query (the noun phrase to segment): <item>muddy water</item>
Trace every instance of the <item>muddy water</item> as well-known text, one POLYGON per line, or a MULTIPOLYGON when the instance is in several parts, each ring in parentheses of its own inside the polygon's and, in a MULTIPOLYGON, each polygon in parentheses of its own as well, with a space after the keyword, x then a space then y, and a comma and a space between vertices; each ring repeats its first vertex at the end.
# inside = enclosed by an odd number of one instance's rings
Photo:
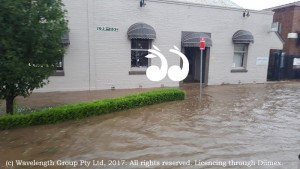
MULTIPOLYGON (((0 131, 0 164, 3 168, 7 160, 33 160, 45 162, 50 160, 49 165, 55 165, 50 168, 70 168, 81 160, 87 160, 82 165, 78 164, 76 168, 146 168, 148 163, 149 168, 211 168, 215 169, 224 168, 253 168, 296 169, 298 164, 297 156, 300 152, 300 83, 283 83, 281 84, 245 85, 227 86, 214 86, 205 88, 203 98, 199 102, 198 93, 198 87, 194 85, 189 85, 184 88, 187 92, 186 100, 161 104, 115 113, 109 115, 94 117, 52 125, 47 125, 4 131, 0 131), (167 166, 162 163, 171 161, 180 163, 167 166), (110 166, 101 166, 103 162, 110 166), (91 162, 89 167, 83 165, 91 162)), ((41 166, 16 166, 16 161, 14 161, 14 168, 45 168, 41 166)))

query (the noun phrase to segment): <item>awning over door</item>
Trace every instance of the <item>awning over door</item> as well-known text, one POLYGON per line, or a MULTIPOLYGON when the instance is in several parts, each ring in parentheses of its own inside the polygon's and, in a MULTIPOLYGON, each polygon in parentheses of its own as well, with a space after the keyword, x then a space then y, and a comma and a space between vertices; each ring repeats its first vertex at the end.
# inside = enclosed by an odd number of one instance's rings
POLYGON ((130 26, 127 33, 128 37, 128 39, 150 39, 152 40, 156 38, 156 33, 153 27, 149 25, 144 23, 139 22, 130 26))
POLYGON ((205 39, 206 47, 211 47, 212 45, 212 41, 210 37, 210 36, 205 33, 199 32, 190 32, 192 33, 187 33, 187 34, 183 36, 182 41, 182 46, 185 47, 199 47, 200 39, 202 37, 206 38, 205 39))
POLYGON ((252 43, 254 42, 254 38, 251 32, 244 30, 240 30, 236 32, 235 32, 232 38, 233 43, 252 43))

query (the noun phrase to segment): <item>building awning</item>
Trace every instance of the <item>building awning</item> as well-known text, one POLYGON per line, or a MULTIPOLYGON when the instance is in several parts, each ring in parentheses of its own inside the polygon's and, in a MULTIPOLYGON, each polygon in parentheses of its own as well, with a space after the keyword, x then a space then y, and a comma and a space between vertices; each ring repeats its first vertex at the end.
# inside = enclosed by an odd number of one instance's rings
POLYGON ((233 43, 252 43, 254 42, 254 38, 251 32, 244 30, 240 30, 236 32, 235 32, 232 38, 233 43))
POLYGON ((182 39, 182 46, 185 47, 199 47, 200 39, 201 37, 205 38, 206 47, 211 47, 212 45, 212 41, 210 37, 210 36, 205 33, 199 32, 190 32, 192 33, 187 33, 182 39))
POLYGON ((128 39, 152 39, 152 40, 156 38, 156 33, 153 27, 147 24, 139 22, 140 23, 136 23, 130 26, 127 33, 128 37, 128 39))

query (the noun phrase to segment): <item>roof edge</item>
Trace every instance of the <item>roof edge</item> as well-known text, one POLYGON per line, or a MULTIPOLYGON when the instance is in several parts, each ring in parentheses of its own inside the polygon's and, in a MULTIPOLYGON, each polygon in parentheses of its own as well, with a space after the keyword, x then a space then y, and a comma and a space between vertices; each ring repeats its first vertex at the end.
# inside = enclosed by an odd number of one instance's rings
MULTIPOLYGON (((229 7, 225 7, 213 5, 209 5, 197 3, 188 2, 184 2, 172 0, 148 0, 146 1, 151 2, 163 3, 170 4, 181 5, 192 6, 199 7, 210 8, 224 10, 240 11, 244 11, 245 9, 246 8, 239 8, 229 7)), ((274 14, 274 12, 270 10, 256 10, 246 9, 248 10, 253 13, 267 14, 272 15, 274 14)))
POLYGON ((277 6, 265 9, 263 10, 270 11, 271 11, 283 8, 295 6, 298 7, 300 7, 300 1, 298 1, 290 3, 277 6))

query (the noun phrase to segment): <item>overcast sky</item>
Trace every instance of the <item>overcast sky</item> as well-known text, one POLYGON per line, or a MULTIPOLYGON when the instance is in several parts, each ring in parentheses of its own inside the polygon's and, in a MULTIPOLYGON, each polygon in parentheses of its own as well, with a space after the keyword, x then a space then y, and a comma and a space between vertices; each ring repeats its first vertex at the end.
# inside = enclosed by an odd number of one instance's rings
POLYGON ((252 9, 259 10, 268 8, 281 5, 290 3, 298 1, 296 0, 232 0, 230 1, 234 2, 240 6, 241 6, 246 9, 252 9))

